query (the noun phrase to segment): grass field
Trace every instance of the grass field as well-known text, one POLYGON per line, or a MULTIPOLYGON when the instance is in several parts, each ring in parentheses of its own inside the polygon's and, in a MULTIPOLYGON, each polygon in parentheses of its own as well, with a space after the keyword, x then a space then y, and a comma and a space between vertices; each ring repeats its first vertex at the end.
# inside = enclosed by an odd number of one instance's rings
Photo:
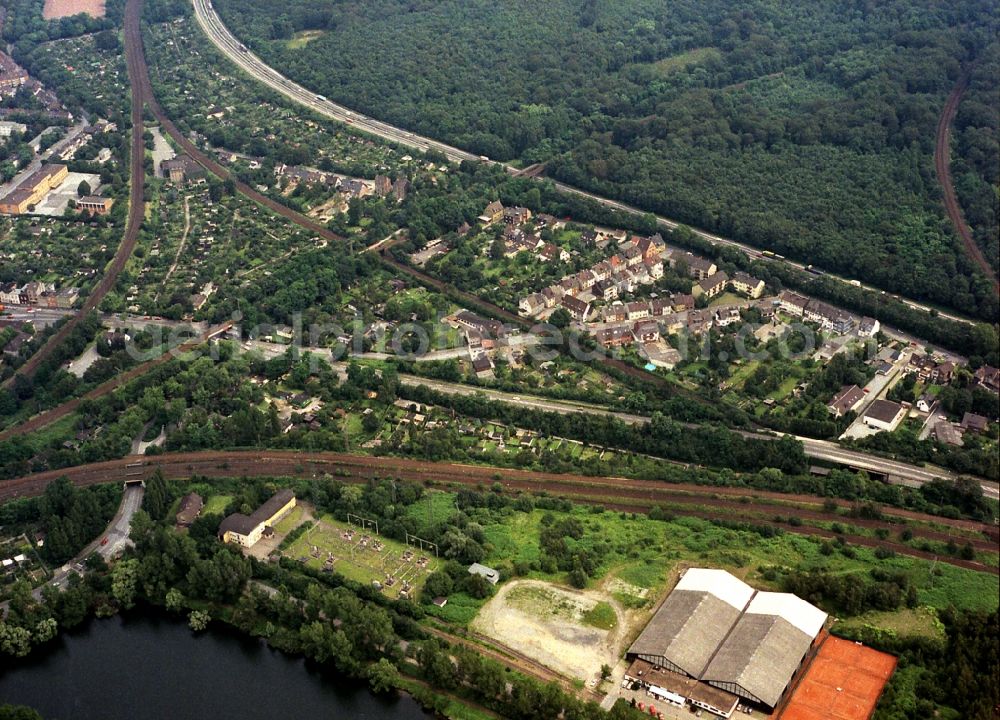
POLYGON ((363 530, 326 515, 283 553, 286 557, 303 562, 311 568, 336 572, 351 580, 367 585, 378 582, 387 595, 395 598, 406 592, 412 599, 418 595, 427 576, 441 566, 440 561, 395 541, 377 535, 371 530, 363 530))
POLYGON ((692 65, 699 64, 711 59, 721 58, 721 53, 716 47, 695 48, 660 60, 651 65, 660 76, 666 76, 692 65))
POLYGON ((325 31, 319 30, 305 30, 307 31, 297 32, 287 43, 287 47, 290 49, 300 49, 304 47, 309 43, 323 35, 325 31))
POLYGON ((277 524, 274 529, 277 534, 281 535, 285 535, 293 530, 301 523, 304 512, 302 507, 298 505, 288 512, 277 524))
POLYGON ((211 495, 205 502, 202 512, 203 515, 212 514, 223 514, 226 508, 233 499, 231 495, 211 495))
POLYGON ((604 630, 612 630, 617 624, 617 615, 612 606, 608 603, 602 601, 584 614, 582 619, 585 624, 604 630))

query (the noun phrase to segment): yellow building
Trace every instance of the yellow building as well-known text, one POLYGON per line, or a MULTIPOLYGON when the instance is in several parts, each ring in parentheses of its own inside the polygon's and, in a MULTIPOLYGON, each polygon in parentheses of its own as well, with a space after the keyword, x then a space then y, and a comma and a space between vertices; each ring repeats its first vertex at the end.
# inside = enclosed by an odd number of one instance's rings
POLYGON ((42 201, 51 190, 61 185, 68 175, 68 169, 66 165, 56 164, 45 164, 37 171, 26 178, 10 193, 0 201, 0 213, 16 215, 25 213, 42 201))
POLYGON ((237 544, 248 548, 254 546, 263 536, 273 534, 273 526, 283 518, 297 504, 293 491, 283 488, 263 504, 250 516, 238 513, 227 516, 220 525, 218 533, 223 542, 237 544))

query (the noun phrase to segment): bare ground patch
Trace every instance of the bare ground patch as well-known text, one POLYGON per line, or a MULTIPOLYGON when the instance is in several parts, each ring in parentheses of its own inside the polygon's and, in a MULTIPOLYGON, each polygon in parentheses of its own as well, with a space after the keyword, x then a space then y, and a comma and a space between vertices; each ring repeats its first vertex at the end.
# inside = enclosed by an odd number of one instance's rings
POLYGON ((536 580, 517 580, 504 585, 480 611, 472 623, 472 629, 502 645, 529 656, 553 670, 569 677, 587 680, 599 677, 602 664, 615 665, 622 651, 622 610, 611 596, 596 590, 579 591, 536 580), (599 606, 612 608, 617 619, 610 630, 589 625, 586 618, 599 606))
POLYGON ((105 17, 105 0, 45 0, 43 10, 43 18, 49 20, 72 16, 83 13, 96 18, 105 17))

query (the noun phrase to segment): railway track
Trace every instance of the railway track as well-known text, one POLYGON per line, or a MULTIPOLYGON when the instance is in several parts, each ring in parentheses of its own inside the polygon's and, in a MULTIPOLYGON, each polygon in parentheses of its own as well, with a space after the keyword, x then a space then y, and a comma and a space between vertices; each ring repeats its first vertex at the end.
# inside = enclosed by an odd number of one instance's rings
MULTIPOLYGON (((774 523, 773 516, 787 514, 793 507, 751 494, 749 504, 741 498, 726 499, 715 496, 719 488, 681 485, 652 481, 551 474, 395 458, 362 456, 334 453, 300 453, 292 451, 211 451, 139 456, 34 474, 0 483, 0 502, 40 494, 49 482, 64 475, 78 486, 147 477, 159 468, 170 479, 185 479, 197 474, 215 478, 241 476, 265 477, 274 476, 316 477, 328 475, 346 482, 362 482, 389 476, 439 487, 468 487, 486 491, 496 482, 507 492, 543 493, 622 512, 646 513, 654 505, 662 505, 675 514, 722 521, 745 521, 761 524, 779 525, 788 532, 831 539, 840 536, 857 545, 888 548, 899 554, 945 562, 968 569, 998 574, 998 570, 977 562, 939 556, 902 543, 845 532, 839 534, 825 528, 774 523)), ((969 540, 967 523, 960 524, 958 534, 909 525, 915 537, 941 541, 954 540, 960 543, 969 540)), ((801 520, 822 519, 866 527, 898 528, 900 524, 849 518, 831 513, 824 516, 810 512, 809 516, 797 513, 801 520)), ((997 551, 994 541, 972 538, 973 546, 980 551, 997 551)), ((948 527, 948 520, 927 515, 924 520, 948 527)), ((985 534, 990 526, 981 525, 978 530, 985 534)), ((814 503, 823 503, 823 498, 813 498, 814 503)))
POLYGON ((993 280, 995 290, 1000 292, 1000 284, 997 280, 996 272, 975 240, 963 216, 952 181, 950 165, 950 127, 969 82, 969 71, 965 71, 961 76, 946 101, 937 125, 934 159, 937 176, 942 189, 945 208, 952 225, 970 259, 982 270, 985 275, 993 280))
POLYGON ((74 398, 56 407, 36 415, 21 423, 0 432, 0 442, 18 436, 34 432, 67 416, 74 412, 84 400, 94 400, 107 395, 131 381, 151 371, 179 354, 192 350, 202 343, 231 327, 231 322, 209 330, 196 339, 188 341, 168 350, 157 357, 132 368, 99 385, 84 395, 74 398))
MULTIPOLYGON (((98 284, 85 300, 80 309, 47 340, 18 370, 16 374, 3 383, 3 387, 9 387, 16 375, 33 377, 41 364, 69 335, 88 313, 97 308, 114 285, 135 248, 145 211, 144 192, 144 175, 143 106, 148 96, 145 87, 137 82, 137 74, 144 65, 141 51, 136 55, 135 48, 126 48, 126 59, 127 71, 132 91, 131 106, 130 177, 129 208, 125 231, 121 242, 112 260, 98 284)), ((134 9, 131 14, 126 10, 125 20, 126 26, 139 24, 134 9)))

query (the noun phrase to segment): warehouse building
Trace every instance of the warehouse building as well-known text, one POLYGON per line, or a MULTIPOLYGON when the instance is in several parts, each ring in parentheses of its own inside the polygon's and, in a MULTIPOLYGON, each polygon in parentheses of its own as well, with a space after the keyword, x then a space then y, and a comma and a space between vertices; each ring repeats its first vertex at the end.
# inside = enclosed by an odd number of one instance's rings
POLYGON ((281 489, 249 516, 239 513, 235 513, 226 517, 219 526, 218 534, 224 543, 234 543, 249 548, 256 544, 262 536, 273 534, 273 526, 285 516, 296 505, 296 499, 293 492, 288 489, 281 489))
MULTIPOLYGON (((817 608, 791 594, 759 592, 725 571, 693 568, 687 571, 627 653, 627 659, 650 663, 656 670, 665 669, 725 692, 770 712, 777 706, 823 628, 828 616, 817 608)), ((733 710, 717 705, 706 710, 728 718, 733 710)), ((703 707, 690 692, 686 697, 694 705, 703 707)))
POLYGON ((66 165, 54 164, 46 164, 19 183, 15 189, 0 201, 0 213, 14 215, 23 214, 29 212, 53 189, 61 185, 68 175, 68 169, 66 165))

